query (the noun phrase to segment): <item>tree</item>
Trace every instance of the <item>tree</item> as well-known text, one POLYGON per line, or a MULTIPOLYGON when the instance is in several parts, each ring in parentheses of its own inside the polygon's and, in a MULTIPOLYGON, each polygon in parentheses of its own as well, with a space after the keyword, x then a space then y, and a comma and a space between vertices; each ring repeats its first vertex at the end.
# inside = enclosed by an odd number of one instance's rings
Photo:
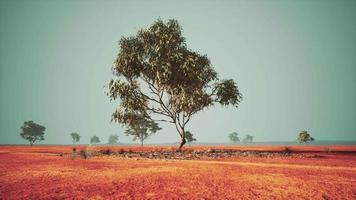
POLYGON ((92 144, 96 144, 101 142, 100 141, 99 137, 96 136, 92 136, 90 140, 91 145, 92 144))
POLYGON ((74 132, 70 134, 72 138, 74 146, 78 141, 79 143, 80 137, 81 136, 77 133, 74 132))
POLYGON ((132 127, 132 122, 139 118, 144 117, 148 121, 157 122, 159 121, 173 123, 181 139, 178 150, 180 150, 186 142, 185 129, 186 124, 191 120, 192 116, 205 108, 212 106, 217 103, 225 106, 232 105, 237 107, 242 99, 242 96, 235 82, 231 79, 223 80, 219 80, 217 73, 213 68, 207 56, 191 50, 187 46, 180 27, 177 21, 172 19, 165 23, 159 19, 152 25, 145 29, 139 30, 135 36, 123 38, 119 41, 120 49, 112 69, 114 74, 117 78, 113 79, 109 82, 107 95, 113 100, 120 99, 120 103, 119 107, 112 115, 112 120, 125 126, 132 127))
POLYGON ((189 144, 194 141, 196 141, 196 138, 194 138, 192 133, 190 131, 186 131, 185 134, 185 138, 188 143, 189 144))
POLYGON ((21 127, 21 134, 20 132, 21 137, 29 141, 31 146, 37 141, 41 141, 44 140, 44 132, 46 128, 45 127, 35 123, 32 121, 25 121, 23 125, 21 127))
POLYGON ((158 125, 157 123, 152 120, 148 120, 146 117, 142 116, 135 116, 135 120, 131 122, 131 124, 126 131, 125 130, 126 135, 130 135, 133 136, 133 141, 139 140, 141 142, 141 146, 143 146, 143 141, 147 139, 147 138, 161 129, 158 125))
POLYGON ((249 135, 248 133, 243 140, 243 143, 252 143, 253 141, 253 136, 249 135))
POLYGON ((114 135, 110 135, 108 139, 108 144, 117 144, 119 139, 119 136, 116 134, 112 134, 114 135))
POLYGON ((311 136, 307 131, 301 131, 299 134, 298 138, 297 139, 299 143, 306 143, 314 141, 314 138, 312 137, 311 136))
POLYGON ((238 138, 238 133, 234 132, 232 134, 231 132, 228 136, 230 140, 231 141, 235 143, 240 141, 239 136, 238 138))

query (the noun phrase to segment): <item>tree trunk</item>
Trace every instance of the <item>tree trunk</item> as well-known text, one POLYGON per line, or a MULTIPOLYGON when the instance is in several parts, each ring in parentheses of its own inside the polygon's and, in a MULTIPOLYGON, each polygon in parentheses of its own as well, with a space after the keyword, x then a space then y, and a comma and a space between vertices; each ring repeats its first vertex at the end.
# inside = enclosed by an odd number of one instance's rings
POLYGON ((186 140, 183 136, 179 147, 177 150, 178 151, 180 151, 182 147, 183 147, 186 142, 186 140))
POLYGON ((141 140, 141 147, 143 147, 143 140, 141 140))

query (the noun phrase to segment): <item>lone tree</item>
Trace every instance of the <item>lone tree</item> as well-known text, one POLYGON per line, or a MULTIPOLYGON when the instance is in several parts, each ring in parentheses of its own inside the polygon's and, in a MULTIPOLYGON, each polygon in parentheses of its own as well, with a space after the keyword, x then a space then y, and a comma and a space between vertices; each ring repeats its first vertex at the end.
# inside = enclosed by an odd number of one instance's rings
POLYGON ((147 117, 143 116, 137 115, 130 123, 127 130, 125 131, 126 135, 130 135, 133 136, 133 141, 139 140, 141 142, 141 146, 143 146, 143 141, 147 139, 147 138, 161 129, 158 125, 157 123, 152 120, 149 120, 147 117))
POLYGON ((112 115, 112 120, 126 126, 131 126, 132 122, 139 118, 144 117, 148 121, 156 122, 159 121, 173 123, 181 139, 179 151, 186 142, 185 135, 186 134, 185 127, 193 115, 204 109, 217 103, 224 106, 231 105, 237 107, 242 99, 242 97, 235 82, 231 79, 219 80, 217 73, 213 68, 208 57, 192 50, 187 47, 185 39, 182 35, 182 29, 176 20, 171 19, 166 23, 159 19, 149 27, 138 31, 135 36, 127 37, 122 37, 119 42, 120 50, 115 61, 112 69, 113 73, 117 78, 110 80, 107 94, 111 100, 121 99, 119 107, 112 115))
POLYGON ((119 136, 116 134, 112 134, 114 135, 110 135, 108 139, 108 144, 118 144, 119 136))
POLYGON ((21 134, 20 132, 21 137, 29 141, 31 146, 37 141, 41 141, 44 140, 44 132, 46 128, 45 127, 35 123, 32 121, 25 121, 23 125, 21 127, 21 134))
POLYGON ((190 146, 191 142, 196 141, 196 138, 194 138, 192 133, 189 131, 185 131, 185 138, 188 144, 189 144, 190 146))
POLYGON ((299 143, 306 143, 314 141, 314 138, 312 137, 311 136, 307 131, 301 131, 299 134, 298 138, 297 139, 299 143))
POLYGON ((100 141, 99 137, 96 136, 92 136, 90 140, 91 145, 92 144, 96 144, 101 142, 100 141))
POLYGON ((81 136, 77 133, 74 132, 70 134, 72 138, 74 146, 78 141, 79 143, 80 137, 81 136))
POLYGON ((238 138, 238 133, 234 132, 232 134, 231 132, 228 136, 230 140, 231 141, 235 143, 240 141, 239 136, 238 138))
POLYGON ((248 133, 243 140, 243 143, 252 143, 253 141, 253 136, 249 135, 248 133))

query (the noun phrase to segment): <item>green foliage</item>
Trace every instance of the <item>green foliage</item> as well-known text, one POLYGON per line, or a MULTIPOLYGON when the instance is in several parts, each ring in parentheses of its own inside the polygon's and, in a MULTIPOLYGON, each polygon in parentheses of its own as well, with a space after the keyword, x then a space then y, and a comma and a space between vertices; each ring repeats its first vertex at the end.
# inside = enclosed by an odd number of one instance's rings
POLYGON ((299 143, 306 143, 314 141, 314 138, 312 137, 311 136, 307 131, 301 131, 299 134, 297 139, 299 143))
POLYGON ((100 143, 100 138, 96 136, 92 136, 90 140, 91 145, 92 144, 95 144, 100 143))
POLYGON ((77 133, 74 132, 70 134, 72 138, 73 142, 74 145, 76 143, 79 142, 80 138, 80 135, 77 133))
POLYGON ((185 134, 185 139, 186 139, 188 143, 190 143, 197 140, 195 139, 197 138, 194 138, 192 133, 190 131, 186 131, 185 134))
POLYGON ((248 134, 247 134, 243 140, 242 139, 243 143, 252 143, 253 141, 253 136, 252 136, 248 134))
POLYGON ((31 146, 37 141, 41 141, 44 140, 44 132, 46 128, 45 127, 35 123, 32 121, 25 121, 23 125, 21 127, 21 134, 20 132, 21 137, 29 141, 31 146))
POLYGON ((107 95, 113 100, 120 99, 120 103, 119 108, 112 114, 112 120, 130 128, 133 128, 135 122, 140 121, 143 116, 147 122, 161 121, 169 122, 174 124, 182 140, 180 148, 185 144, 185 126, 190 120, 192 116, 205 108, 218 103, 225 106, 232 105, 237 107, 242 99, 242 96, 236 84, 232 79, 219 81, 217 74, 206 55, 202 55, 188 48, 182 35, 181 27, 176 20, 170 20, 166 23, 159 19, 154 24, 147 28, 138 31, 136 35, 131 37, 122 37, 119 43, 121 49, 114 62, 113 73, 117 78, 110 81, 107 95))
POLYGON ((228 137, 230 140, 231 141, 235 143, 240 141, 239 136, 238 138, 238 133, 234 132, 232 134, 231 132, 228 136, 228 137))
POLYGON ((150 120, 146 117, 140 115, 136 115, 134 120, 130 122, 130 125, 129 125, 127 130, 125 131, 126 135, 130 135, 133 136, 133 141, 139 140, 141 142, 141 146, 143 145, 143 141, 147 139, 147 138, 161 129, 158 125, 157 123, 152 120, 150 120))
POLYGON ((108 144, 117 144, 119 139, 119 136, 116 134, 112 134, 114 135, 110 135, 108 139, 108 144))

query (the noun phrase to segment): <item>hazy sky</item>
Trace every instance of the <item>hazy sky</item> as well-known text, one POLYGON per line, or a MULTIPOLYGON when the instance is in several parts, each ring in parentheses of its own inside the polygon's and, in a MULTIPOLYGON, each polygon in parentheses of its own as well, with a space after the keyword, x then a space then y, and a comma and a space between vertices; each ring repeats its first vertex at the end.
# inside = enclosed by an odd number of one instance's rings
MULTIPOLYGON (((190 48, 208 56, 221 78, 234 78, 245 98, 238 109, 216 106, 195 115, 188 126, 199 142, 228 142, 227 134, 234 131, 241 135, 252 134, 256 141, 286 140, 295 140, 297 133, 304 129, 310 131, 315 138, 321 140, 356 140, 356 1, 348 0, 307 0, 276 1, 271 0, 259 1, 127 1, 76 1, 0 0, 0 118, 0 143, 28 143, 19 136, 21 126, 25 120, 33 120, 47 127, 44 144, 71 143, 70 132, 77 132, 82 136, 81 143, 88 143, 91 135, 98 135, 104 143, 110 134, 118 133, 121 142, 130 142, 132 138, 124 135, 124 129, 117 124, 110 123, 111 114, 119 102, 110 102, 104 91, 104 87, 112 77, 111 67, 118 50, 118 40, 123 36, 134 35, 140 28, 147 27, 160 17, 164 20, 172 18, 177 19, 183 28, 183 33, 190 48)), ((176 142, 180 139, 172 124, 162 124, 163 129, 146 141, 149 143, 176 142)))

